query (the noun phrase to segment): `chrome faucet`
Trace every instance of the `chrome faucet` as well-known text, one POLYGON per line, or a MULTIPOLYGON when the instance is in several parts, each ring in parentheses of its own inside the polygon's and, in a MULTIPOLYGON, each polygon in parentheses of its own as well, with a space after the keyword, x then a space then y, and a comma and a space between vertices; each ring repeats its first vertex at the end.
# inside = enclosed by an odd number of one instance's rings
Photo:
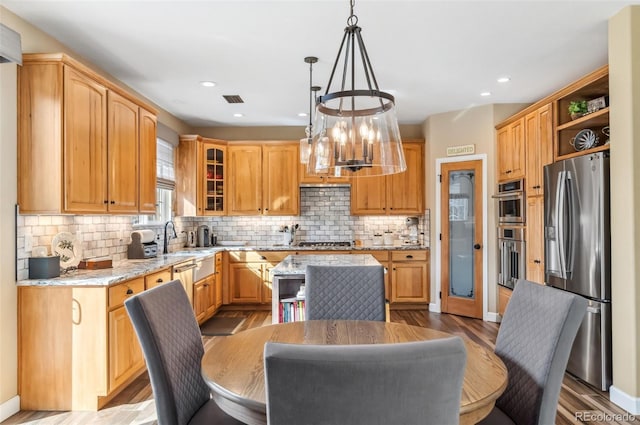
POLYGON ((165 223, 164 230, 164 237, 163 254, 167 254, 168 253, 168 249, 169 243, 170 238, 177 238, 177 234, 175 229, 175 225, 172 220, 169 220, 169 221, 165 223), (170 224, 171 226, 173 235, 168 235, 167 230, 167 229, 170 224))

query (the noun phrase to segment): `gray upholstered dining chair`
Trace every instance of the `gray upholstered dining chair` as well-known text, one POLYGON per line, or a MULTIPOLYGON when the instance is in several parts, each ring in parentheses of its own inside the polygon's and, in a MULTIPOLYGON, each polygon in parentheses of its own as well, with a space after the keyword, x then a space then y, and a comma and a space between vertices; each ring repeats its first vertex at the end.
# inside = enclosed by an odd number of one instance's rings
POLYGON ((384 268, 380 266, 330 266, 308 265, 305 274, 305 293, 306 315, 307 320, 337 319, 350 320, 364 320, 385 321, 384 268))
POLYGON ((466 349, 460 336, 436 340, 391 344, 335 345, 314 345, 266 343, 264 353, 265 382, 267 405, 267 424, 272 425, 286 425, 297 423, 308 425, 333 424, 365 425, 414 424, 429 424, 446 425, 459 423, 461 395, 466 361, 466 349))
POLYGON ((508 384, 506 390, 496 402, 496 406, 488 417, 479 423, 483 425, 504 424, 533 425, 551 425, 555 423, 559 395, 564 374, 573 342, 586 311, 587 303, 585 299, 574 294, 524 280, 520 280, 516 285, 510 300, 498 333, 495 352, 504 362, 508 371, 508 384))
POLYGON ((186 293, 180 281, 175 280, 141 293, 126 300, 125 305, 141 345, 147 365, 156 406, 159 425, 242 424, 223 412, 210 397, 210 392, 201 375, 200 364, 204 351, 200 331, 186 293))

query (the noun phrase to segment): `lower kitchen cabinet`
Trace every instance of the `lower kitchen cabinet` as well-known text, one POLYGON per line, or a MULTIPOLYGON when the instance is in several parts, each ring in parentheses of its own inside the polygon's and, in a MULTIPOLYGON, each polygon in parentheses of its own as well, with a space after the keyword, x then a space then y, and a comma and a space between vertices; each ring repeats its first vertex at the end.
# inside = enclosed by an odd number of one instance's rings
POLYGON ((214 308, 214 312, 222 306, 223 302, 223 252, 218 252, 215 256, 215 270, 214 274, 215 278, 215 292, 214 290, 215 297, 214 308))
POLYGON ((84 410, 95 411, 102 407, 146 369, 141 349, 124 305, 126 299, 145 290, 145 276, 137 278, 110 287, 56 286, 18 286, 19 366, 18 376, 21 410, 84 410))
POLYGON ((114 389, 126 381, 137 372, 144 367, 144 358, 134 329, 124 306, 121 306, 109 312, 109 388, 114 389))
POLYGON ((144 276, 145 284, 145 289, 151 289, 162 284, 170 282, 172 278, 171 268, 167 268, 160 271, 144 276))
POLYGON ((283 260, 287 255, 296 253, 292 251, 231 251, 229 254, 228 282, 229 288, 229 300, 231 304, 271 304, 272 290, 272 285, 270 273, 272 267, 273 267, 283 260))
POLYGON ((393 251, 391 254, 392 265, 391 263, 392 274, 391 279, 392 285, 390 303, 428 303, 430 290, 429 285, 429 260, 427 251, 417 251, 393 251))
POLYGON ((544 223, 544 196, 534 196, 526 198, 526 215, 527 219, 526 240, 526 276, 527 280, 538 283, 544 284, 544 223))
POLYGON ((498 313, 503 317, 508 303, 512 293, 512 290, 504 287, 498 284, 498 313))
POLYGON ((200 324, 212 316, 216 310, 216 278, 214 274, 208 277, 199 281, 194 284, 193 306, 196 319, 200 324))

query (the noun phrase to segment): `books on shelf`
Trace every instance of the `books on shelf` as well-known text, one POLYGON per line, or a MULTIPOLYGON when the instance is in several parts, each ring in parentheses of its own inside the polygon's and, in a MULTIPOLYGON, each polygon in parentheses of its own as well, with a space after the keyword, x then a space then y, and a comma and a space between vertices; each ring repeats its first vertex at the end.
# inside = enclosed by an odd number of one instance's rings
POLYGON ((293 297, 280 299, 279 308, 279 322, 283 323, 299 321, 305 321, 305 301, 304 297, 295 296, 297 297, 293 297))

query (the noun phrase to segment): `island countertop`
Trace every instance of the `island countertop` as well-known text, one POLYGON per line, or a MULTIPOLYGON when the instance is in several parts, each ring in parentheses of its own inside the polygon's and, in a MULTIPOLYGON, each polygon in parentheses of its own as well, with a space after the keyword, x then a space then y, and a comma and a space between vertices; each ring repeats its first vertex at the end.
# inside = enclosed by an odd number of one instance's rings
POLYGON ((271 271, 272 276, 297 275, 305 275, 306 265, 348 266, 379 266, 380 264, 372 255, 368 254, 337 255, 319 254, 311 254, 309 255, 289 255, 275 267, 271 271))

